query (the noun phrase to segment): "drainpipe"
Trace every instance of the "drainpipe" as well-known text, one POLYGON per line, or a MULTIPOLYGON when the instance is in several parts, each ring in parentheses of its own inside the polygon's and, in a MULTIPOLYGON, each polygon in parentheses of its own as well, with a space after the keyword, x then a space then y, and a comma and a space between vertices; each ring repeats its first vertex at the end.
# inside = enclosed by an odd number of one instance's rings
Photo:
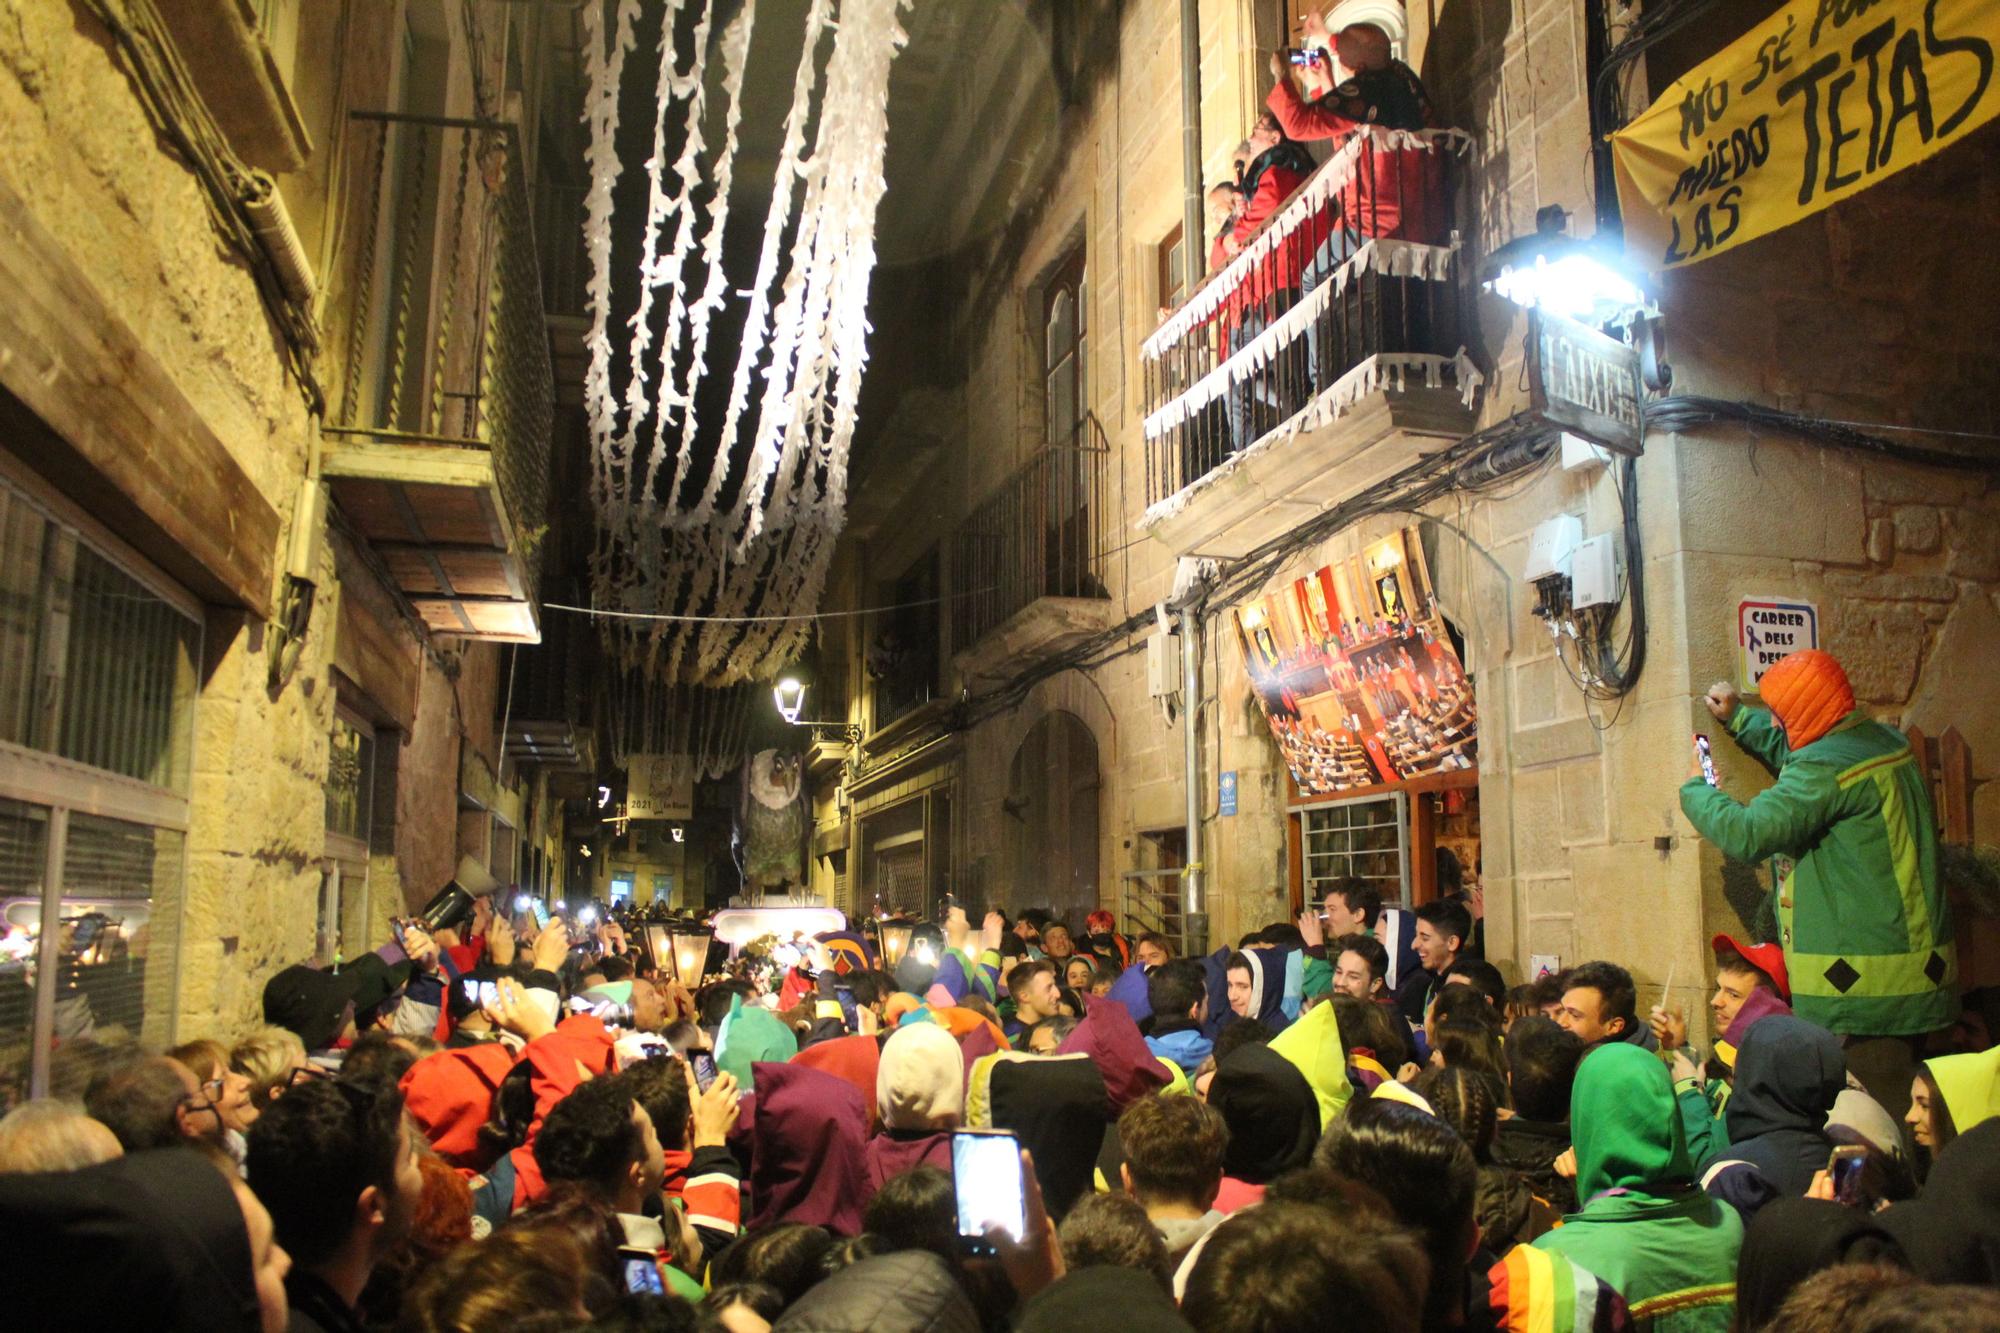
POLYGON ((1204 220, 1200 120, 1200 59, 1199 0, 1180 0, 1182 149, 1184 185, 1183 262, 1185 289, 1191 292, 1205 266, 1207 251, 1204 220))
POLYGON ((1191 597, 1180 613, 1180 631, 1182 654, 1182 706, 1187 860, 1182 879, 1182 906, 1187 954, 1198 957, 1206 953, 1208 917, 1204 895, 1204 859, 1200 814, 1203 789, 1200 770, 1198 707, 1201 697, 1201 621, 1196 599, 1191 597))

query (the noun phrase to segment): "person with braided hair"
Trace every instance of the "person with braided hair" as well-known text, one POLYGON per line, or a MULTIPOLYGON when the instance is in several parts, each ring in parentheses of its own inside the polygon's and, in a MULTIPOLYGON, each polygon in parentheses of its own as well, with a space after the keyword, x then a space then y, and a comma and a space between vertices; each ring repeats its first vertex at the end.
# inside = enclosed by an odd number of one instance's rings
POLYGON ((1471 1150, 1479 1172, 1474 1195, 1474 1214, 1480 1229, 1481 1243, 1499 1259, 1517 1244, 1527 1243, 1558 1225, 1560 1213, 1552 1203, 1535 1195, 1525 1175, 1496 1165, 1492 1155, 1501 1109, 1505 1104, 1504 1087, 1487 1071, 1469 1065, 1448 1065, 1426 1071, 1412 1086, 1431 1106, 1437 1116, 1455 1129, 1471 1150))

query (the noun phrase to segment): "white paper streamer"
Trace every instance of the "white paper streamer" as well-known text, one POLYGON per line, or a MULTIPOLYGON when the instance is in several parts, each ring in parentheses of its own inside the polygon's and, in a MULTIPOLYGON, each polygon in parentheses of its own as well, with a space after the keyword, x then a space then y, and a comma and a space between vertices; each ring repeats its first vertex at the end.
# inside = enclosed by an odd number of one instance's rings
POLYGON ((721 254, 754 12, 748 0, 722 37, 722 147, 711 163, 707 152, 704 62, 715 0, 667 0, 653 88, 656 105, 638 303, 626 330, 629 376, 619 404, 610 395, 610 196, 620 170, 615 148, 619 90, 641 0, 619 0, 608 41, 595 5, 588 7, 592 187, 585 212, 593 319, 586 384, 594 459, 591 492, 600 527, 591 567, 595 606, 626 611, 708 610, 720 616, 755 614, 777 618, 752 625, 627 622, 606 627, 606 640, 636 689, 650 689, 648 714, 668 682, 721 687, 789 662, 803 644, 844 517, 847 459, 866 356, 866 298, 874 261, 874 225, 885 186, 882 173, 889 67, 906 40, 897 17, 910 0, 811 0, 801 61, 721 431, 699 430, 710 462, 699 495, 690 495, 699 422, 694 411, 714 315, 731 293, 721 254), (699 4, 692 61, 676 65, 674 36, 679 12, 699 4), (752 434, 738 441, 757 376, 763 378, 752 434), (673 124, 682 124, 681 150, 670 168, 663 160, 673 124), (836 33, 819 97, 822 36, 836 33), (718 502, 733 479, 737 491, 726 514, 718 502), (656 293, 667 305, 655 340, 656 293), (696 191, 706 182, 707 209, 695 208, 696 191), (642 426, 652 433, 641 457, 642 426))

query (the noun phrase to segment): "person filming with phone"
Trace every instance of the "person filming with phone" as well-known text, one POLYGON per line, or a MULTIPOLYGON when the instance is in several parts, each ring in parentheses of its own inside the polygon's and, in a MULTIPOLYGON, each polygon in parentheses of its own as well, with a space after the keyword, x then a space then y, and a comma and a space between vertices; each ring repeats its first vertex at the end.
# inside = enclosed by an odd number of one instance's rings
POLYGON ((1730 683, 1716 682, 1705 697, 1708 710, 1740 747, 1777 779, 1745 804, 1721 789, 1721 760, 1697 751, 1679 795, 1683 811, 1699 834, 1735 860, 1752 863, 1775 857, 1775 912, 1796 1014, 1843 1037, 1849 1066, 1893 1115, 1906 1105, 1915 1063, 1910 1040, 1949 1025, 1956 1015, 1956 965, 1951 912, 1938 880, 1936 825, 1926 781, 1904 734, 1859 710, 1845 671, 1829 653, 1808 649, 1780 659, 1759 682, 1765 707, 1745 706, 1730 683))

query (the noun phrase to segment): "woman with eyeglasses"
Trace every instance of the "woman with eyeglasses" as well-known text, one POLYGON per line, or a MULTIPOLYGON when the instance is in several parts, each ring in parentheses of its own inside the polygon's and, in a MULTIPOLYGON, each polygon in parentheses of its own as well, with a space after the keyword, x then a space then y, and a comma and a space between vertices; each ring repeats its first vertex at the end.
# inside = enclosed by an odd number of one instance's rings
POLYGON ((261 1111, 251 1096, 251 1078, 231 1067, 229 1053, 219 1042, 205 1038, 188 1042, 169 1051, 169 1055, 193 1071, 200 1083, 202 1097, 213 1106, 225 1130, 239 1136, 246 1134, 261 1111))

